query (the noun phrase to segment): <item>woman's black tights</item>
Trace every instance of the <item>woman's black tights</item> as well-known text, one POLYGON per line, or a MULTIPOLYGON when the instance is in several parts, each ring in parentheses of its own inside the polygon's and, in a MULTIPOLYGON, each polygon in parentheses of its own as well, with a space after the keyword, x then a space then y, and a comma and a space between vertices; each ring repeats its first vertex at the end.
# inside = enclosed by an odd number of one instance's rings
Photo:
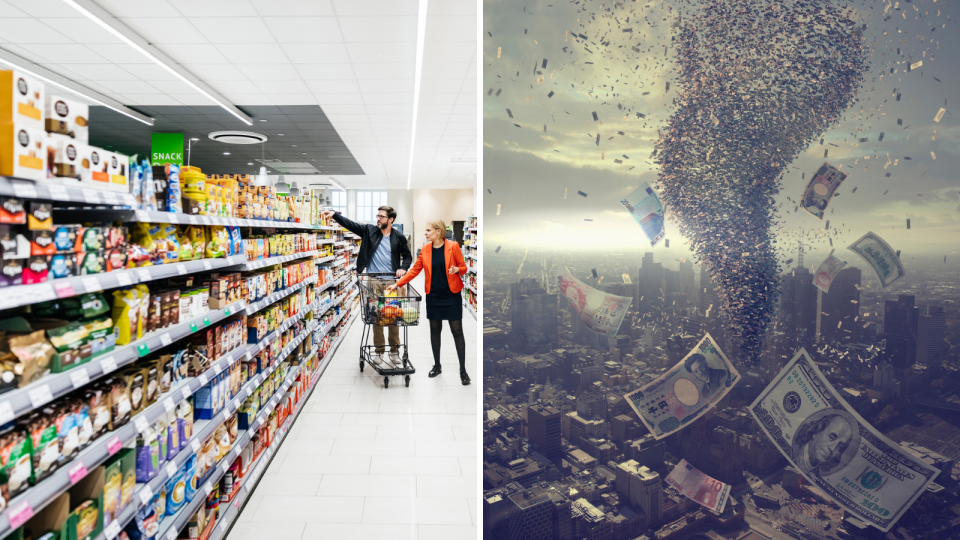
MULTIPOLYGON (((449 320, 449 325, 454 338, 455 345, 457 352, 461 371, 465 371, 465 342, 463 333, 461 320, 449 320)), ((438 367, 440 363, 441 334, 442 330, 442 320, 429 320, 431 333, 431 342, 435 363, 438 367)))

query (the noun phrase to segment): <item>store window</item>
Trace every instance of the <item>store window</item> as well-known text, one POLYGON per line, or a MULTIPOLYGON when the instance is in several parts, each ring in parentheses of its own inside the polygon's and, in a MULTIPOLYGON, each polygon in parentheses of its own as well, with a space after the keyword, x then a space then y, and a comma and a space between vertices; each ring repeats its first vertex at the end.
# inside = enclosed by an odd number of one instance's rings
POLYGON ((334 211, 342 213, 346 213, 347 203, 347 195, 346 191, 334 191, 331 195, 331 206, 334 211))
POLYGON ((379 207, 387 204, 387 191, 357 191, 357 221, 365 223, 374 223, 376 220, 377 210, 379 207))

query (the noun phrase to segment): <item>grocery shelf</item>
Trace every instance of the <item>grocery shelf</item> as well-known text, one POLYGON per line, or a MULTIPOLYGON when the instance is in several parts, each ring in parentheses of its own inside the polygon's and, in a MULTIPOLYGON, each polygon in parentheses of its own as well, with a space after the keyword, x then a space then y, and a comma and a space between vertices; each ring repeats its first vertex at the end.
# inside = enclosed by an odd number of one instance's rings
POLYGON ((11 196, 29 200, 40 200, 73 202, 91 205, 118 206, 134 206, 137 202, 132 194, 113 191, 109 191, 75 185, 67 185, 50 182, 42 182, 38 183, 32 180, 22 179, 12 177, 0 176, 0 196, 11 196))
MULTIPOLYGON (((247 260, 240 268, 241 271, 249 271, 284 263, 298 259, 312 257, 318 255, 318 250, 311 250, 290 255, 269 257, 270 258, 247 260)), ((316 262, 324 262, 325 258, 316 262)))
POLYGON ((473 292, 475 294, 477 294, 477 290, 472 286, 466 283, 464 283, 464 287, 469 290, 473 292))
POLYGON ((111 210, 86 208, 82 209, 72 209, 54 208, 53 213, 54 221, 58 223, 107 222, 124 222, 169 223, 187 225, 213 225, 270 228, 277 228, 317 230, 315 225, 288 221, 281 221, 184 214, 171 212, 124 209, 111 210))
POLYGON ((467 303, 465 303, 468 312, 473 316, 476 321, 477 317, 476 311, 471 304, 467 303))
POLYGON ((317 243, 320 245, 328 244, 332 244, 336 241, 333 239, 329 239, 323 238, 325 239, 317 239, 317 243))
POLYGON ((464 257, 467 259, 469 259, 478 260, 478 258, 476 256, 469 254, 464 257))
POLYGON ((468 268, 468 273, 472 273, 476 274, 477 273, 475 267, 470 267, 472 268, 468 268))
POLYGON ((85 385, 90 381, 97 379, 139 359, 152 351, 156 351, 240 311, 247 305, 241 300, 218 310, 213 310, 203 315, 148 334, 142 338, 103 354, 79 366, 61 373, 50 374, 24 387, 0 395, 0 424, 4 424, 75 390, 85 385))
POLYGON ((244 263, 246 259, 242 254, 225 258, 207 259, 152 266, 50 280, 43 283, 0 288, 0 310, 23 306, 58 298, 64 298, 94 292, 183 275, 192 274, 224 268, 244 263))
POLYGON ((248 316, 253 314, 269 305, 298 291, 307 285, 312 283, 317 279, 314 275, 297 284, 293 285, 281 291, 276 292, 259 301, 247 305, 245 311, 248 316))
MULTIPOLYGON (((341 343, 344 334, 341 334, 331 346, 324 358, 319 364, 308 388, 304 393, 294 412, 287 418, 275 437, 275 449, 273 444, 265 450, 250 465, 247 473, 237 494, 225 510, 221 510, 219 522, 209 536, 207 540, 220 540, 226 538, 243 509, 249 496, 255 489, 265 470, 271 463, 272 457, 284 442, 287 434, 298 418, 316 387, 324 370, 341 343)), ((348 324, 352 323, 353 316, 348 324)))
POLYGON ((477 231, 477 228, 469 228, 466 230, 471 231, 477 231))
POLYGON ((72 486, 76 482, 71 480, 71 472, 82 464, 84 471, 92 470, 104 462, 121 448, 123 444, 132 441, 140 433, 175 407, 177 403, 187 398, 209 382, 209 378, 218 374, 244 355, 246 348, 241 346, 221 357, 206 371, 195 378, 189 379, 166 394, 159 396, 157 401, 118 429, 102 436, 93 442, 76 457, 53 472, 50 476, 11 500, 7 511, 0 515, 0 538, 9 533, 11 529, 8 517, 11 511, 19 513, 26 504, 35 513, 72 486))

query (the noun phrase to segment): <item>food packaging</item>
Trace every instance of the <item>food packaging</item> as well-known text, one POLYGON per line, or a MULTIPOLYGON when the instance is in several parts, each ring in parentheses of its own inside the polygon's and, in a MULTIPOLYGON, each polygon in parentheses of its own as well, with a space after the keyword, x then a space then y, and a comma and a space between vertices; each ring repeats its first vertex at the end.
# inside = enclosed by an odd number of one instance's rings
POLYGON ((0 123, 0 175, 27 179, 37 181, 45 181, 47 177, 47 169, 46 162, 47 156, 45 132, 39 128, 33 128, 19 122, 10 124, 0 123))
POLYGON ((43 110, 45 103, 45 91, 43 83, 37 79, 18 70, 0 70, 0 124, 8 124, 19 123, 32 129, 43 131, 44 127, 44 119, 43 110))
POLYGON ((48 94, 45 97, 45 128, 47 132, 60 134, 85 143, 89 138, 89 106, 73 99, 58 95, 48 94))

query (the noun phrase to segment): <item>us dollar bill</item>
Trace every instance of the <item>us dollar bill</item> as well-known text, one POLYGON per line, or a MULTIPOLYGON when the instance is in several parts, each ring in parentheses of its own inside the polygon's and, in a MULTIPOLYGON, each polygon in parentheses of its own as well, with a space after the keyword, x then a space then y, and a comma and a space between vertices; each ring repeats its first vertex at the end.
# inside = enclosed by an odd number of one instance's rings
POLYGON ((827 207, 840 185, 849 175, 825 162, 812 177, 804 191, 799 206, 819 219, 823 219, 827 207))
POLYGON ((682 459, 669 475, 666 480, 667 484, 673 487, 680 493, 701 505, 718 513, 722 513, 729 497, 730 486, 703 473, 682 459))
POLYGON ((889 244, 873 232, 869 232, 852 244, 848 248, 856 253, 874 269, 884 288, 904 276, 905 272, 899 257, 889 244))
POLYGON ((632 408, 656 439, 661 439, 685 427, 703 415, 728 393, 735 383, 740 380, 740 375, 708 333, 696 347, 681 361, 654 381, 624 396, 632 408))
POLYGON ((818 268, 813 281, 815 286, 826 294, 828 292, 833 280, 840 271, 848 263, 838 259, 833 255, 834 251, 832 249, 827 258, 818 268))
POLYGON ((569 270, 565 269, 562 273, 557 276, 558 289, 571 303, 576 310, 585 326, 594 332, 607 336, 616 335, 633 298, 609 294, 587 285, 574 277, 569 270))
POLYGON ((839 505, 861 520, 887 532, 918 497, 926 491, 939 472, 882 435, 870 425, 837 394, 803 348, 794 357, 750 406, 751 413, 780 451, 803 476, 839 505))

